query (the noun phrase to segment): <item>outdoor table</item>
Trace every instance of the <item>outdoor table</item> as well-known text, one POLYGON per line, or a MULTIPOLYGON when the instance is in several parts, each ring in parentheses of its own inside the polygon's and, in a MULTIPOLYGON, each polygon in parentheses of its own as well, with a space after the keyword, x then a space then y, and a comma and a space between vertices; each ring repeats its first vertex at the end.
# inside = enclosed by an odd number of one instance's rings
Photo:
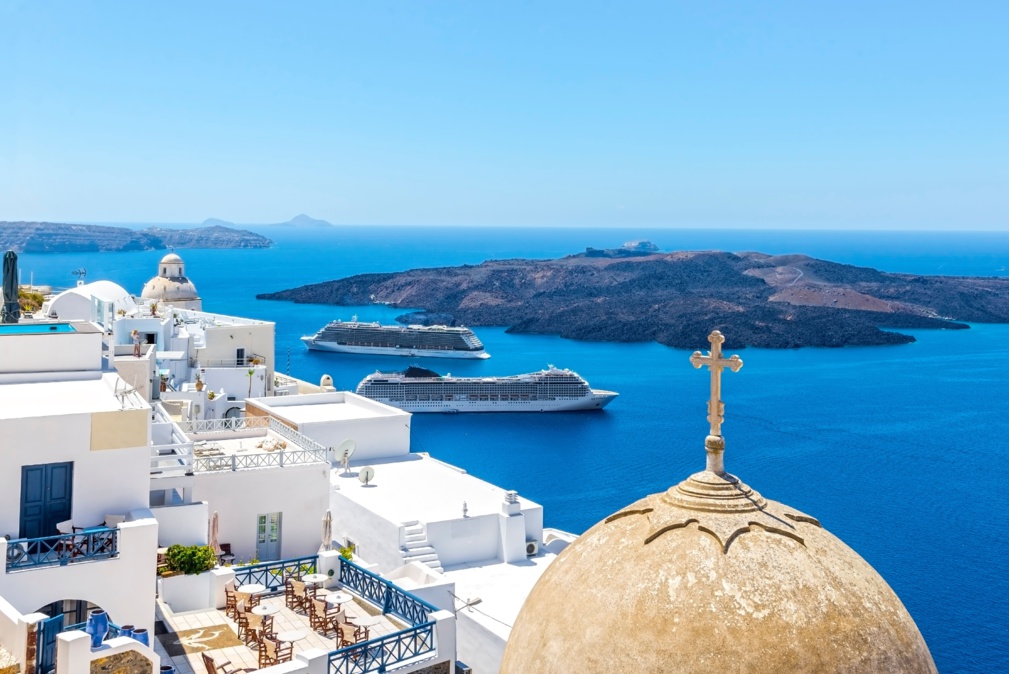
POLYGON ((326 602, 330 604, 341 604, 349 602, 353 600, 352 596, 348 594, 340 592, 330 592, 325 598, 326 602))
POLYGON ((254 606, 250 611, 254 614, 263 616, 275 614, 280 611, 280 607, 275 605, 261 605, 254 606))
POLYGON ((329 577, 324 574, 314 573, 303 576, 301 580, 306 583, 313 584, 321 584, 325 582, 329 577))
POLYGON ((381 616, 364 615, 366 616, 356 617, 351 621, 355 624, 362 627, 372 627, 378 625, 381 621, 381 616))
POLYGON ((266 591, 266 587, 261 584, 246 584, 237 588, 237 591, 241 593, 250 595, 255 594, 262 593, 266 591))
POLYGON ((288 642, 294 642, 305 638, 307 635, 303 630, 290 630, 288 631, 280 632, 276 634, 277 641, 288 642))

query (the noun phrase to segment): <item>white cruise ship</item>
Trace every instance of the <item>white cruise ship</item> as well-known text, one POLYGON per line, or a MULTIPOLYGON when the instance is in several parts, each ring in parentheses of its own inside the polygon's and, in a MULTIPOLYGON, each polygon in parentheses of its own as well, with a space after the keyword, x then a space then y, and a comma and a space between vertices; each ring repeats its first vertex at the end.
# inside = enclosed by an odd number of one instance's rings
POLYGON ((485 359, 490 357, 479 338, 468 328, 460 327, 409 325, 382 325, 376 322, 358 322, 355 317, 351 322, 332 321, 312 336, 301 337, 309 349, 356 354, 451 358, 485 359))
POLYGON ((358 386, 356 394, 411 412, 530 412, 595 410, 602 409, 617 396, 615 392, 591 389, 586 381, 575 372, 551 366, 547 369, 533 373, 501 377, 462 377, 442 376, 428 369, 411 367, 402 372, 386 373, 376 372, 363 379, 358 386))

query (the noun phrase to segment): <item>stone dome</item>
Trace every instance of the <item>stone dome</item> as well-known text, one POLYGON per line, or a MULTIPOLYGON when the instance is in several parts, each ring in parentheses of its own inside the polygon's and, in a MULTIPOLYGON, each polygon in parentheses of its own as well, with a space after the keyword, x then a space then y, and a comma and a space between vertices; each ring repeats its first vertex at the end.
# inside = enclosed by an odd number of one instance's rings
MULTIPOLYGON (((593 526, 563 551, 546 570, 521 609, 507 643, 500 674, 546 674, 631 672, 641 674, 712 671, 722 674, 801 672, 889 673, 937 671, 918 628, 895 593, 865 560, 810 516, 762 496, 723 470, 719 414, 705 443, 709 466, 666 492, 645 497, 593 526)), ((722 407, 713 383, 715 410, 722 407)))
POLYGON ((146 283, 141 294, 141 298, 162 302, 189 305, 199 302, 199 298, 195 286, 185 275, 184 263, 181 257, 173 252, 163 257, 158 264, 158 274, 146 283))

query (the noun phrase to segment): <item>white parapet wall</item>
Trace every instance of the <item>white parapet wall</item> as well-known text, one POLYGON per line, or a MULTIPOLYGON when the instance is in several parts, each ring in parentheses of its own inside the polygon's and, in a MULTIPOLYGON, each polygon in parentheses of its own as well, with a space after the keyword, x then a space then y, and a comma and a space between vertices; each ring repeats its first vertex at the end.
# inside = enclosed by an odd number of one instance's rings
POLYGON ((42 566, 7 570, 7 541, 0 538, 0 595, 20 613, 30 613, 58 600, 86 600, 104 609, 116 624, 131 624, 147 628, 152 634, 155 606, 156 558, 158 544, 158 524, 148 509, 129 512, 129 520, 119 524, 118 556, 111 558, 77 561, 63 565, 42 566))
POLYGON ((131 674, 146 674, 137 667, 137 660, 133 659, 129 668, 124 669, 119 663, 126 661, 126 656, 134 654, 140 657, 140 662, 146 661, 150 674, 158 674, 161 664, 161 659, 153 649, 127 637, 118 637, 104 641, 100 647, 92 649, 89 635, 80 631, 63 632, 57 636, 56 651, 56 670, 61 674, 92 674, 92 672, 109 672, 127 671, 131 674))
POLYGON ((176 544, 187 546, 192 545, 208 545, 208 539, 210 515, 208 505, 205 501, 182 505, 155 507, 150 508, 153 515, 158 521, 158 541, 159 547, 166 547, 176 544))

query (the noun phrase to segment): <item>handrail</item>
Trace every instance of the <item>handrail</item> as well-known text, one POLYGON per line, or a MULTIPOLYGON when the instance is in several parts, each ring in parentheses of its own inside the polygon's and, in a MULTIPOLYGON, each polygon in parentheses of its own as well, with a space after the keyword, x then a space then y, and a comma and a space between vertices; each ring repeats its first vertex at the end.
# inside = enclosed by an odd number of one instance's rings
POLYGON ((328 463, 328 457, 325 450, 288 451, 284 450, 280 450, 273 452, 261 452, 225 455, 194 457, 192 461, 192 472, 207 472, 232 471, 261 468, 280 467, 291 465, 302 465, 314 463, 328 463))
POLYGON ((240 359, 236 358, 228 359, 216 359, 199 362, 202 369, 220 367, 230 368, 247 367, 266 366, 266 357, 256 354, 252 354, 240 359), (258 359, 258 364, 253 366, 252 359, 258 359))
POLYGON ((96 527, 84 531, 47 537, 15 539, 7 542, 6 571, 56 565, 111 558, 118 556, 118 528, 96 527))
POLYGON ((298 578, 303 575, 316 572, 317 564, 317 557, 313 555, 304 557, 262 563, 246 566, 234 567, 236 585, 240 586, 254 583, 264 585, 269 593, 282 589, 289 578, 298 578))
POLYGON ((328 451, 325 446, 305 436, 298 431, 270 416, 241 416, 243 417, 183 421, 179 423, 180 428, 189 435, 221 434, 252 429, 268 429, 281 436, 299 445, 303 450, 328 451))
POLYGON ((410 627, 400 631, 332 651, 329 655, 329 674, 365 674, 369 672, 384 672, 391 666, 435 651, 435 621, 429 621, 419 625, 410 627))
POLYGON ((341 558, 339 580, 341 584, 354 591, 363 598, 381 608, 383 614, 389 613, 415 626, 425 623, 430 618, 429 614, 438 610, 436 607, 404 590, 386 579, 351 562, 341 558))

